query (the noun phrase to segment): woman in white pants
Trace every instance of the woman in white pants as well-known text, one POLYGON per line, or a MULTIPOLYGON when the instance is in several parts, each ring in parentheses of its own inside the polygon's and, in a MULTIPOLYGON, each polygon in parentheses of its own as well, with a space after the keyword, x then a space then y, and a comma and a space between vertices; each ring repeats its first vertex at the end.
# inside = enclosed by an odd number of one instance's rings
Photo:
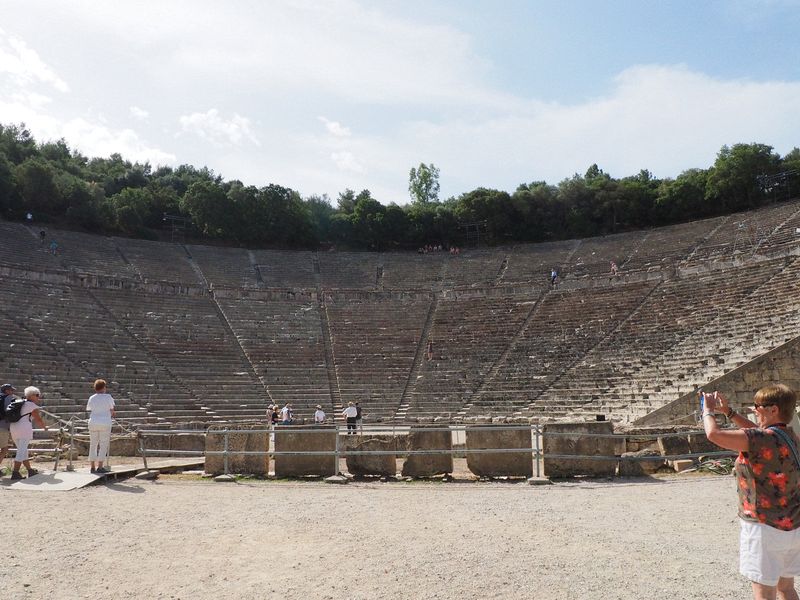
POLYGON ((90 414, 88 425, 90 437, 89 459, 91 464, 91 473, 107 474, 110 470, 104 467, 104 463, 107 459, 109 451, 111 431, 115 405, 113 397, 106 390, 106 381, 102 379, 97 379, 94 384, 95 393, 88 399, 87 410, 90 414))

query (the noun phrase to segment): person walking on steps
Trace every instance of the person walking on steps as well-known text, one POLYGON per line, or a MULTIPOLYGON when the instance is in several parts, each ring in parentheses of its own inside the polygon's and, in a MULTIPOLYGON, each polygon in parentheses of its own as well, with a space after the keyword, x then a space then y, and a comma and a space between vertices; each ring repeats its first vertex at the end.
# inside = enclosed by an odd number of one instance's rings
POLYGON ((341 412, 346 419, 347 427, 347 434, 351 435, 356 433, 356 423, 358 412, 356 408, 352 402, 348 402, 348 406, 341 412))
POLYGON ((104 465, 108 458, 113 417, 115 413, 115 403, 113 398, 107 391, 107 385, 105 380, 99 379, 94 382, 95 393, 89 398, 86 409, 90 414, 88 425, 90 438, 89 458, 91 467, 91 473, 104 474, 111 472, 104 465))
POLYGON ((48 429, 40 414, 38 404, 41 399, 41 393, 38 388, 31 386, 24 389, 24 400, 14 400, 22 404, 19 408, 19 419, 9 423, 10 433, 16 448, 16 455, 13 462, 12 480, 23 479, 19 469, 24 464, 29 478, 39 472, 30 466, 28 447, 33 437, 33 423, 46 431, 48 429))
POLYGON ((7 407, 15 398, 14 392, 16 391, 12 384, 7 383, 0 386, 0 416, 0 476, 4 475, 4 471, 2 464, 6 457, 11 441, 9 426, 9 422, 5 418, 5 411, 7 407))

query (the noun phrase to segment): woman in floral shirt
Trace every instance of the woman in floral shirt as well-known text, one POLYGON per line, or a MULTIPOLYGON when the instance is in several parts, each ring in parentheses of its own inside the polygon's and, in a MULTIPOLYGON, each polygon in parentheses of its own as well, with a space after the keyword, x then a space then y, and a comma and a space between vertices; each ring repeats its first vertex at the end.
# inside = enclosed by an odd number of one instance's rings
POLYGON ((739 501, 739 515, 741 523, 740 544, 740 572, 751 581, 755 599, 774 599, 778 593, 785 600, 798 599, 794 586, 794 577, 800 575, 800 468, 790 445, 797 449, 800 441, 786 426, 795 411, 796 395, 788 386, 778 384, 762 388, 755 395, 752 410, 755 414, 756 424, 735 412, 721 393, 706 394, 703 422, 708 439, 723 448, 740 452, 735 467, 739 501), (723 414, 740 429, 720 429, 714 416, 715 411, 723 414))

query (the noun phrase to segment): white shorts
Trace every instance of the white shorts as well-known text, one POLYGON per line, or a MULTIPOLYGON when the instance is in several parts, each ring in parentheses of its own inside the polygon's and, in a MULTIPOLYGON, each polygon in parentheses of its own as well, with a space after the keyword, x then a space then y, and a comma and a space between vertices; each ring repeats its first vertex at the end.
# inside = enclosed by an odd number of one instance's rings
POLYGON ((15 456, 13 460, 16 462, 21 462, 29 459, 28 450, 28 446, 31 440, 28 438, 22 438, 20 439, 15 439, 14 442, 16 448, 16 452, 15 456))
POLYGON ((789 578, 800 576, 800 528, 790 531, 785 531, 763 524, 739 519, 741 523, 740 542, 740 573, 751 581, 769 586, 775 586, 781 577, 789 578))

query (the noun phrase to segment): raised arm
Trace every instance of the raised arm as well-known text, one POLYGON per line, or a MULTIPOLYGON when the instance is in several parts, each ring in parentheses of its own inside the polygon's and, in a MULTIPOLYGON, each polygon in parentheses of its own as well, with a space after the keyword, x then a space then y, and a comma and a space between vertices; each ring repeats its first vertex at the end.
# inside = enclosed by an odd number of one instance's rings
MULTIPOLYGON (((749 451, 749 441, 746 434, 742 429, 736 430, 724 430, 720 428, 715 419, 714 415, 718 408, 718 394, 706 394, 705 399, 705 405, 703 413, 703 425, 707 438, 713 443, 725 449, 736 451, 745 452, 749 451)), ((750 427, 755 426, 751 422, 750 427)), ((745 421, 750 422, 742 417, 745 421)))

